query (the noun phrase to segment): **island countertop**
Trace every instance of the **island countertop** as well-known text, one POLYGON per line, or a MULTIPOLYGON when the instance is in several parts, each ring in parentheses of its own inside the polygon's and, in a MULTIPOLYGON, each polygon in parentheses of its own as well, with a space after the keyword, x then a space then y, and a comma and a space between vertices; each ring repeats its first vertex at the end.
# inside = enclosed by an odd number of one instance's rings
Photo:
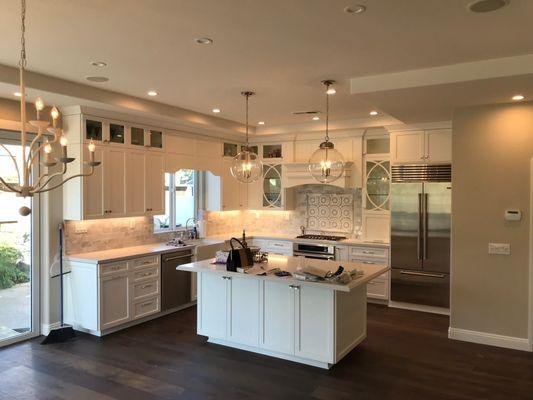
MULTIPOLYGON (((298 285, 311 285, 315 286, 326 287, 336 291, 349 292, 354 288, 367 283, 390 269, 387 265, 371 264, 311 259, 303 259, 304 264, 319 268, 325 271, 336 271, 339 266, 342 266, 347 272, 356 269, 364 274, 353 279, 349 283, 345 284, 327 281, 319 281, 319 282, 299 280, 291 276, 285 277, 278 277, 273 274, 265 275, 256 275, 244 273, 227 271, 225 265, 221 264, 214 264, 214 259, 203 260, 181 265, 177 267, 178 270, 190 272, 210 273, 214 273, 222 275, 245 277, 256 279, 258 278, 298 285)), ((276 268, 292 273, 296 272, 302 261, 299 257, 295 257, 275 255, 270 255, 267 263, 254 264, 260 266, 266 271, 276 268)))

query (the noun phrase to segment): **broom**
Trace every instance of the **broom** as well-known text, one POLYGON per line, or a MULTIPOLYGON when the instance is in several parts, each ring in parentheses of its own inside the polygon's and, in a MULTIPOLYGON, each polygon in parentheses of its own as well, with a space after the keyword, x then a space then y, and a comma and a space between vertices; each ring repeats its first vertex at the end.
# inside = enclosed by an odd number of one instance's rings
POLYGON ((71 326, 64 324, 64 315, 63 292, 63 274, 64 276, 63 267, 63 225, 62 222, 59 226, 59 264, 60 268, 59 275, 54 276, 56 277, 59 276, 60 280, 60 328, 52 329, 49 333, 41 343, 43 345, 47 344, 60 343, 68 341, 76 336, 75 332, 71 326))

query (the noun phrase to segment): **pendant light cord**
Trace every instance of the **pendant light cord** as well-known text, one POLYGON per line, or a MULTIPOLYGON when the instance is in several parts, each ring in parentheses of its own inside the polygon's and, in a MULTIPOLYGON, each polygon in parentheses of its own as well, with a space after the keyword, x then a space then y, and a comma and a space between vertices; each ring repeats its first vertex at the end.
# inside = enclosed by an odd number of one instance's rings
POLYGON ((26 52, 25 34, 26 28, 25 24, 26 14, 26 0, 21 0, 21 50, 19 63, 19 67, 23 69, 24 68, 25 68, 27 63, 26 52))
POLYGON ((246 93, 246 134, 246 147, 248 150, 249 144, 249 129, 248 125, 249 121, 249 110, 248 112, 249 107, 248 102, 249 104, 249 93, 246 93))

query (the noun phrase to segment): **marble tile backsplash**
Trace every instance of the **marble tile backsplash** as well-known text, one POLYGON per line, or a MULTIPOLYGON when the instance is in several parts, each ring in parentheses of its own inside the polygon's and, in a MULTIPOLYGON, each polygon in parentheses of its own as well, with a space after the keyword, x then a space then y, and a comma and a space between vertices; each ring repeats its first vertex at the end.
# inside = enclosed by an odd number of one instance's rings
MULTIPOLYGON (((357 237, 361 230, 362 216, 362 198, 360 189, 348 190, 326 185, 305 185, 298 188, 296 192, 296 209, 291 211, 257 210, 214 212, 202 212, 200 216, 202 221, 203 236, 209 236, 239 233, 244 229, 248 232, 258 234, 278 234, 295 236, 300 233, 300 226, 309 226, 309 195, 313 195, 314 199, 323 197, 334 201, 353 197, 353 213, 349 213, 351 221, 349 230, 338 230, 324 229, 325 232, 341 234, 350 237, 357 237)), ((150 216, 99 220, 75 221, 65 221, 65 249, 67 254, 96 251, 168 241, 175 233, 154 233, 153 220, 150 216)), ((335 219, 327 227, 346 226, 346 214, 334 217, 331 212, 328 218, 335 219)), ((309 233, 321 232, 308 228, 309 233)))

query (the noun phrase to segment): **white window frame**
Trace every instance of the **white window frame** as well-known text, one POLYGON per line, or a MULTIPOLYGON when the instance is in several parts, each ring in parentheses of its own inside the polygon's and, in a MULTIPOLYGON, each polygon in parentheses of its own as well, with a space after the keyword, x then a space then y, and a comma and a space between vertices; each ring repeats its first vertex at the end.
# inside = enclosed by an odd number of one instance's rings
MULTIPOLYGON (((178 232, 187 230, 185 226, 176 226, 176 220, 175 197, 176 193, 175 176, 175 172, 169 174, 169 183, 168 187, 169 197, 169 228, 158 229, 154 232, 178 232)), ((194 194, 194 218, 198 218, 198 213, 201 206, 202 200, 201 182, 199 181, 204 178, 202 172, 195 169, 194 176, 194 188, 193 186, 194 194)), ((164 195, 166 199, 167 186, 164 186, 164 195)))

